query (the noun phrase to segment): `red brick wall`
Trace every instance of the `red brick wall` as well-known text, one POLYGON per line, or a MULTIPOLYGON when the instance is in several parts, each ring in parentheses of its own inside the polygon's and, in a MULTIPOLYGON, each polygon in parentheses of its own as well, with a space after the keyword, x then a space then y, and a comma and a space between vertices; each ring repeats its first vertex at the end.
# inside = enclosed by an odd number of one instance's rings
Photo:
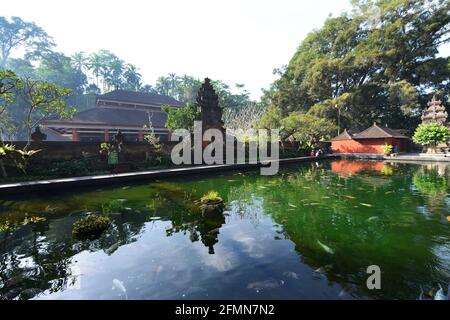
POLYGON ((384 138, 379 139, 373 139, 351 140, 332 141, 332 147, 333 153, 354 153, 377 154, 383 154, 383 150, 382 147, 384 144, 397 145, 399 152, 406 152, 408 147, 408 139, 384 138))

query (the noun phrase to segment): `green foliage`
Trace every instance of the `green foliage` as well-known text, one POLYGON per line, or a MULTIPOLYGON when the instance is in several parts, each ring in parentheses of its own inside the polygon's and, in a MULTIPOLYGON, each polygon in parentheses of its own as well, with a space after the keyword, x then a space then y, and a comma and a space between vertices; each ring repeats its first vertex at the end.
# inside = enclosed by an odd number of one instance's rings
POLYGON ((91 164, 87 161, 83 159, 74 159, 70 160, 60 161, 55 161, 50 163, 46 163, 36 164, 32 162, 28 170, 28 175, 38 175, 44 177, 61 177, 59 178, 68 177, 81 176, 88 175, 94 171, 91 164))
POLYGON ((384 144, 382 147, 383 151, 385 155, 389 155, 392 151, 393 150, 393 146, 388 144, 384 144))
POLYGON ((109 155, 111 149, 111 145, 109 143, 105 142, 104 142, 100 144, 100 149, 99 153, 103 155, 109 155))
POLYGON ((313 148, 320 142, 328 139, 335 133, 337 128, 333 123, 326 119, 317 117, 306 113, 294 112, 281 121, 282 127, 281 135, 283 140, 285 139, 299 142, 301 147, 313 148))
MULTIPOLYGON (((7 165, 12 166, 26 174, 29 163, 30 158, 41 150, 37 150, 17 149, 14 145, 10 144, 6 144, 0 143, 0 159, 3 165, 7 165)), ((2 172, 3 177, 6 177, 6 173, 2 172)))
POLYGON ((13 50, 20 48, 24 48, 26 52, 27 57, 33 58, 53 47, 54 43, 44 30, 32 22, 27 22, 18 17, 12 17, 10 20, 4 17, 0 17, 0 67, 4 67, 8 58, 13 50))
POLYGON ((439 142, 445 142, 449 139, 450 135, 450 130, 445 126, 440 125, 436 123, 432 123, 428 124, 420 124, 417 128, 414 134, 413 139, 414 142, 419 144, 426 145, 432 145, 436 146, 439 142))
POLYGON ((73 228, 72 233, 75 238, 82 238, 80 239, 89 238, 94 238, 100 236, 104 231, 110 227, 111 223, 111 219, 107 217, 94 215, 89 215, 89 216, 81 219, 77 221, 73 224, 73 228))
MULTIPOLYGON (((170 96, 186 104, 191 103, 195 103, 198 91, 201 86, 202 82, 200 79, 187 75, 179 76, 174 73, 171 73, 166 76, 162 76, 158 78, 154 86, 147 85, 141 89, 142 91, 161 94, 170 96)), ((244 107, 251 103, 248 92, 243 84, 235 84, 234 94, 230 86, 219 80, 213 80, 212 84, 219 98, 219 103, 222 108, 227 109, 239 109, 244 107)))
POLYGON ((171 130, 182 129, 186 129, 190 131, 193 131, 194 120, 197 119, 200 113, 200 109, 197 105, 192 103, 188 103, 184 108, 173 109, 166 105, 161 106, 161 109, 167 113, 168 117, 166 122, 165 127, 171 130))
POLYGON ((218 202, 223 200, 221 199, 223 198, 219 197, 219 193, 215 191, 208 191, 206 194, 201 197, 201 202, 203 203, 214 202, 218 202))
POLYGON ((20 90, 20 94, 26 104, 25 113, 24 125, 27 130, 27 136, 28 142, 34 128, 43 120, 53 117, 68 118, 75 112, 75 108, 67 106, 63 99, 64 98, 70 95, 71 91, 70 89, 60 87, 59 85, 47 81, 37 80, 33 80, 29 78, 25 78, 21 80, 20 90))
POLYGON ((10 144, 2 144, 4 145, 0 145, 0 157, 5 157, 15 152, 16 150, 14 145, 10 144))
POLYGON ((268 129, 280 129, 281 127, 282 118, 283 118, 281 111, 278 107, 274 106, 270 106, 267 110, 262 116, 257 123, 257 127, 259 128, 268 129))
POLYGON ((16 88, 19 82, 19 78, 17 76, 13 71, 9 70, 0 70, 0 116, 8 105, 12 103, 15 97, 14 89, 16 88))
POLYGON ((431 2, 423 0, 372 1, 354 0, 352 14, 345 13, 340 16, 328 18, 321 29, 312 31, 301 44, 287 66, 278 72, 281 77, 273 83, 262 99, 266 105, 279 107, 284 117, 293 111, 309 112, 317 116, 326 118, 336 123, 340 112, 342 127, 364 129, 378 120, 392 127, 412 130, 416 126, 420 116, 420 108, 428 99, 430 90, 441 93, 443 101, 449 101, 450 89, 448 58, 436 57, 440 44, 448 41, 450 2, 441 0, 431 2))
POLYGON ((47 220, 45 217, 34 216, 28 217, 28 214, 25 214, 23 220, 15 221, 11 221, 7 220, 1 223, 0 224, 0 233, 3 232, 12 233, 17 229, 22 226, 25 226, 31 224, 37 224, 43 222, 47 220))

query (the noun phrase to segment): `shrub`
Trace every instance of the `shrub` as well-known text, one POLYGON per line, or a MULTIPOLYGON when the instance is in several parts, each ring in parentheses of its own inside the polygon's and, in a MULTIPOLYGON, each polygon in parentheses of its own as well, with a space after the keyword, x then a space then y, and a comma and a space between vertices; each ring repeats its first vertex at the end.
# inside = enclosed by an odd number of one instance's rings
POLYGON ((107 229, 108 229, 111 224, 110 218, 101 216, 93 215, 89 215, 89 216, 81 219, 77 221, 73 224, 73 228, 72 233, 74 237, 79 238, 94 238, 99 236, 107 229))
POLYGON ((449 139, 450 135, 450 130, 446 126, 440 125, 437 123, 431 123, 429 124, 420 124, 417 128, 414 134, 413 139, 414 142, 423 145, 431 145, 436 146, 438 143, 445 142, 449 139))

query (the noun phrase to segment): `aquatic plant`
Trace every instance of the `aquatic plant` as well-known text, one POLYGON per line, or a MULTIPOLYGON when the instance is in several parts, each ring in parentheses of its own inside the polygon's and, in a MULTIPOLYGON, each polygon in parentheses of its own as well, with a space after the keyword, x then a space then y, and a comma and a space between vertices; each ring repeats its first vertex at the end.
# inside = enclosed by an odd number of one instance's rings
POLYGON ((40 217, 36 216, 28 217, 28 214, 25 214, 24 220, 20 221, 16 221, 14 222, 7 220, 1 223, 0 224, 0 233, 3 232, 12 233, 21 226, 25 226, 31 224, 37 224, 41 222, 45 222, 47 219, 44 217, 40 217))
POLYGON ((81 219, 77 221, 73 224, 73 228, 72 233, 74 237, 79 238, 94 238, 100 236, 104 231, 110 227, 111 223, 111 219, 107 217, 95 215, 89 215, 89 216, 81 219))
POLYGON ((220 197, 219 196, 218 192, 214 191, 209 191, 204 195, 200 199, 203 204, 222 202, 223 202, 223 199, 220 197))
POLYGON ((206 194, 201 197, 200 202, 201 200, 201 206, 200 206, 203 215, 222 213, 224 205, 223 204, 223 200, 216 191, 208 191, 206 194))

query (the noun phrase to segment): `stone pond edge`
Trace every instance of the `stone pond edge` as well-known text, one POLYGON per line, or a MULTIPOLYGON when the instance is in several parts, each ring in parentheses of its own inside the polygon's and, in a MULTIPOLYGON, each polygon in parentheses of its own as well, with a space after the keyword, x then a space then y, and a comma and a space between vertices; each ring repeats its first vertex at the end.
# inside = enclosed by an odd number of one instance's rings
MULTIPOLYGON (((255 164, 235 164, 207 165, 178 168, 163 169, 147 171, 89 176, 22 182, 4 184, 0 184, 0 195, 5 194, 16 194, 39 191, 58 190, 73 188, 100 186, 123 183, 151 180, 211 172, 237 170, 246 170, 261 167, 261 163, 255 164)), ((400 155, 396 157, 386 157, 376 154, 333 154, 320 157, 314 157, 310 156, 281 159, 271 161, 278 161, 280 165, 293 163, 317 161, 328 159, 357 159, 399 161, 427 162, 431 161, 436 162, 450 162, 450 157, 441 156, 407 155, 400 155)))

